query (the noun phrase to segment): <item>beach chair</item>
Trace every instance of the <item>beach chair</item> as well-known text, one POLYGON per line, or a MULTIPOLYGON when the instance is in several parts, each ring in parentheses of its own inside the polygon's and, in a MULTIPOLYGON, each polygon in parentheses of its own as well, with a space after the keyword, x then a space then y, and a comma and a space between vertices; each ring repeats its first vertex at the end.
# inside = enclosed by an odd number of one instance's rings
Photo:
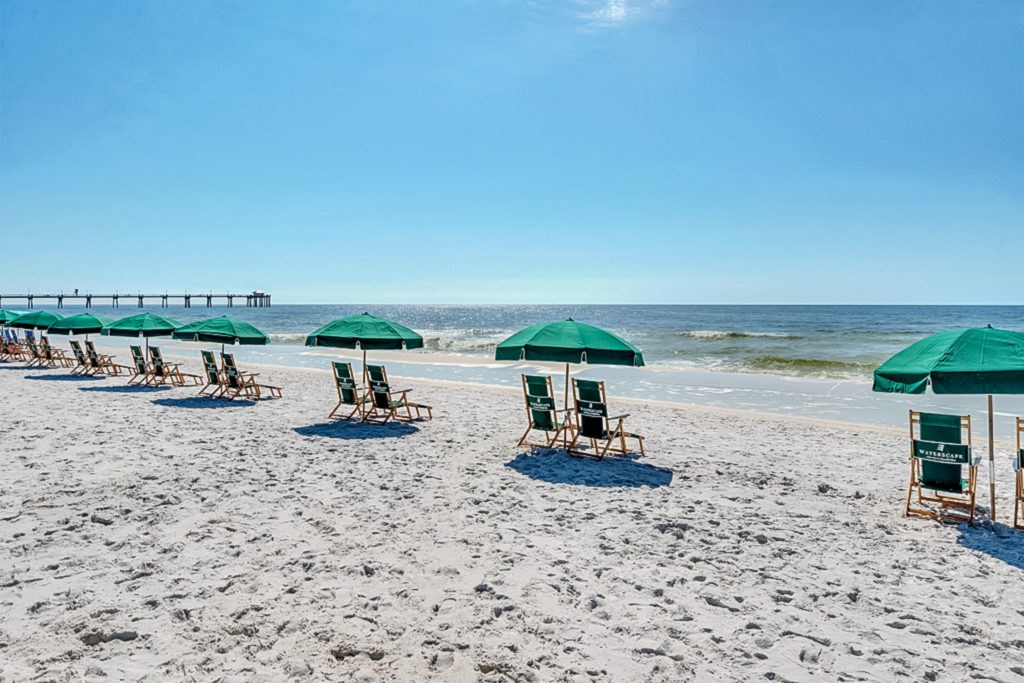
POLYGON ((975 494, 979 459, 973 457, 971 442, 971 417, 966 416, 926 413, 910 411, 911 469, 905 511, 905 515, 936 519, 943 522, 972 524, 975 508, 975 494), (968 471, 965 479, 962 471, 966 465, 968 471), (934 504, 938 507, 925 507, 925 503, 934 504), (966 430, 966 443, 963 437, 966 430))
POLYGON ((526 446, 533 448, 553 448, 561 436, 564 446, 568 443, 568 436, 573 432, 573 424, 570 419, 571 409, 557 409, 550 376, 531 376, 522 374, 522 380, 528 423, 528 427, 518 442, 517 447, 526 446), (527 441, 534 430, 544 432, 543 442, 527 441))
POLYGON ((604 381, 582 380, 572 378, 574 397, 576 428, 572 440, 566 451, 572 455, 591 455, 601 459, 610 453, 626 456, 632 452, 627 447, 626 438, 636 439, 640 453, 644 455, 643 436, 625 430, 624 421, 630 414, 624 414, 613 416, 608 415, 604 381), (577 446, 581 438, 589 441, 592 451, 585 451, 577 446))
POLYGON ((1016 418, 1016 451, 1013 459, 1013 463, 1016 474, 1015 501, 1014 512, 1014 528, 1024 530, 1024 419, 1016 418))
POLYGON ((408 402, 407 395, 411 390, 396 391, 391 389, 387 377, 386 370, 383 365, 366 365, 370 385, 366 395, 370 400, 363 414, 363 420, 383 424, 387 423, 390 419, 405 420, 422 419, 421 410, 427 410, 429 419, 432 419, 432 407, 425 405, 408 402), (414 409, 416 413, 414 418, 412 413, 414 409), (404 415, 399 411, 404 411, 404 415))
POLYGON ((204 369, 203 377, 206 381, 206 385, 200 390, 199 395, 207 395, 213 397, 217 397, 224 392, 227 385, 217 364, 213 351, 201 351, 204 369))
POLYGON ((177 386, 184 386, 186 379, 197 385, 202 382, 202 377, 181 371, 179 363, 165 361, 159 348, 152 345, 149 350, 151 359, 151 369, 150 378, 147 383, 153 386, 158 386, 168 381, 177 386))
MULTIPOLYGON (((86 351, 86 355, 94 374, 103 373, 109 375, 119 375, 124 372, 128 372, 131 368, 114 363, 112 356, 101 354, 96 350, 95 345, 92 341, 85 341, 86 351)), ((141 349, 139 353, 141 356, 141 349)), ((133 348, 138 349, 138 347, 133 348)))
POLYGON ((247 396, 257 399, 263 398, 265 393, 272 398, 279 398, 283 395, 279 387, 257 383, 254 378, 258 376, 258 373, 243 373, 237 368, 232 354, 221 353, 223 372, 229 388, 219 396, 223 398, 232 399, 244 392, 247 396))
POLYGON ((39 367, 49 366, 49 364, 33 339, 29 339, 27 334, 24 344, 28 349, 27 358, 27 366, 32 367, 32 366, 39 367))
POLYGON ((134 373, 127 383, 130 385, 137 385, 148 384, 151 371, 151 367, 144 354, 141 347, 136 345, 131 345, 130 350, 132 357, 132 365, 129 369, 134 373))
POLYGON ((87 357, 83 351, 80 344, 77 340, 68 340, 76 363, 75 367, 71 370, 71 374, 81 375, 92 374, 92 368, 87 357))
POLYGON ((51 346, 47 336, 41 335, 40 342, 44 358, 47 360, 48 364, 54 367, 59 364, 63 367, 68 368, 75 366, 74 361, 70 358, 60 349, 56 349, 51 346))
POLYGON ((329 419, 344 419, 351 420, 354 416, 359 415, 360 419, 363 417, 364 411, 371 399, 367 396, 361 395, 352 371, 351 363, 333 362, 332 364, 339 401, 335 407, 328 416, 329 419))
POLYGON ((16 335, 9 331, 4 330, 3 333, 3 339, 0 343, 0 347, 2 347, 2 355, 5 360, 14 360, 27 361, 26 353, 16 335))

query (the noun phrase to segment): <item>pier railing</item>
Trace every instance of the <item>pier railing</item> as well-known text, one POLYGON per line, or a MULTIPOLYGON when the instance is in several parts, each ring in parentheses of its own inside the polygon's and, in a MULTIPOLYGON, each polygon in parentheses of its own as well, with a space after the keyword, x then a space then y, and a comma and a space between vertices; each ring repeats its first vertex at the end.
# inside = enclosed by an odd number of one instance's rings
POLYGON ((159 302, 161 308, 168 308, 169 302, 181 300, 185 308, 191 308, 194 301, 209 308, 213 306, 215 301, 225 301, 228 307, 234 307, 234 301, 245 299, 245 307, 271 307, 271 294, 258 291, 247 294, 236 294, 232 293, 218 294, 209 293, 203 294, 76 294, 0 294, 0 309, 6 301, 24 302, 26 307, 31 309, 37 301, 56 301, 56 308, 63 308, 66 302, 84 302, 85 308, 91 308, 98 302, 109 301, 112 308, 119 308, 121 303, 136 303, 138 308, 144 308, 146 300, 159 302))

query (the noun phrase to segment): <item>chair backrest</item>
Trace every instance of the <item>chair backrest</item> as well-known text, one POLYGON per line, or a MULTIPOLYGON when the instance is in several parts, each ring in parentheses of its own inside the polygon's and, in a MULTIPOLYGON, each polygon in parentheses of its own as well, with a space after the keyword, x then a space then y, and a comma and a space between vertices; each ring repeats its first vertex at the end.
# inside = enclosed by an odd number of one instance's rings
POLYGON ((240 376, 232 354, 221 353, 222 361, 227 382, 230 387, 236 389, 241 385, 242 381, 240 376))
POLYGON ((40 335, 40 344, 42 349, 43 355, 47 360, 53 360, 53 353, 48 338, 44 335, 40 335))
POLYGON ((149 349, 151 356, 154 374, 158 376, 162 376, 164 371, 164 361, 162 357, 162 354, 159 348, 151 345, 149 349))
POLYGON ((912 455, 921 461, 921 482, 926 486, 933 486, 949 490, 959 489, 962 481, 962 465, 970 462, 970 417, 966 416, 911 412, 911 429, 915 421, 918 423, 918 438, 912 440, 912 455), (967 429, 967 442, 964 444, 963 429, 967 429))
POLYGON ((358 393, 356 381, 353 376, 351 363, 339 362, 332 362, 339 398, 342 403, 355 406, 358 402, 358 393))
POLYGON ((208 384, 212 385, 220 383, 220 374, 213 351, 204 351, 200 351, 203 359, 204 370, 208 384))
POLYGON ((79 365, 83 365, 83 366, 87 364, 87 360, 84 354, 78 341, 76 340, 70 340, 70 345, 73 351, 73 353, 79 365))
POLYGON ((608 414, 606 403, 604 385, 603 381, 581 380, 573 378, 576 409, 580 423, 580 432, 582 436, 590 438, 601 438, 605 435, 606 429, 605 419, 608 414))
POLYGON ((1017 444, 1017 450, 1016 454, 1018 473, 1024 473, 1024 419, 1018 417, 1016 420, 1017 444))
POLYGON ((34 342, 35 340, 34 332, 30 330, 26 330, 25 333, 26 338, 34 342))
POLYGON ((135 345, 131 345, 130 348, 132 354, 134 367, 137 374, 146 374, 148 371, 147 362, 140 346, 135 345))
POLYGON ((99 364, 98 354, 95 348, 94 343, 90 341, 85 341, 86 349, 86 353, 90 361, 94 366, 98 366, 99 364))
POLYGON ((391 401, 390 388, 387 379, 386 371, 383 365, 367 365, 370 386, 373 402, 377 408, 390 409, 391 405, 391 401))
POLYGON ((35 343, 33 339, 26 338, 26 343, 30 349, 31 353, 34 358, 38 359, 42 358, 39 350, 35 343))
POLYGON ((556 407, 550 376, 530 376, 523 374, 522 378, 525 398, 530 423, 534 428, 546 431, 557 430, 555 411, 556 407))

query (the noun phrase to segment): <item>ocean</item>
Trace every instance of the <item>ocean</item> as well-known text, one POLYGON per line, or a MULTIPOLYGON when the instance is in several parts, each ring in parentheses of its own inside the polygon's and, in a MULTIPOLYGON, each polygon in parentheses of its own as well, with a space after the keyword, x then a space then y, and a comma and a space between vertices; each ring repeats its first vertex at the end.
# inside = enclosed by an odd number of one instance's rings
MULTIPOLYGON (((328 357, 356 358, 358 354, 341 350, 308 349, 302 345, 306 335, 331 320, 365 311, 404 324, 423 335, 426 348, 401 354, 402 361, 388 360, 393 375, 516 386, 522 371, 543 371, 558 376, 557 368, 535 363, 493 363, 494 346, 519 329, 540 322, 571 318, 615 332, 642 350, 647 368, 583 366, 573 369, 576 376, 605 378, 618 395, 890 425, 905 422, 907 405, 916 409, 975 410, 984 404, 983 397, 896 396, 870 393, 871 371, 890 356, 927 335, 947 329, 985 326, 1024 331, 1024 306, 550 305, 275 305, 269 308, 185 307, 148 308, 96 306, 91 312, 116 318, 147 310, 184 323, 224 314, 250 322, 272 337, 269 347, 235 347, 239 361, 327 368, 328 357)), ((1024 416, 1024 398, 1000 396, 996 404, 1024 416)), ((83 312, 82 307, 37 307, 67 315, 83 312)), ((198 349, 200 345, 160 340, 164 348, 198 349)))

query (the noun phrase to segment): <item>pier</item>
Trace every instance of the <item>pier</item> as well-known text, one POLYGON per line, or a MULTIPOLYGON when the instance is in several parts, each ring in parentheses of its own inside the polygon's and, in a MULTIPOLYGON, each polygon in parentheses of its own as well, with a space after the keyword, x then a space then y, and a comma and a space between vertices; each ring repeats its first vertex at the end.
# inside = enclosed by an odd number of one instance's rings
POLYGON ((33 309, 36 301, 56 301, 56 308, 64 308, 65 303, 84 303, 85 308, 93 308, 95 303, 109 301, 112 308, 119 308, 121 303, 136 304, 138 308, 144 308, 146 300, 159 302, 161 308, 168 308, 171 301, 181 301, 184 308, 191 308, 193 303, 204 304, 208 308, 212 307, 215 301, 224 301, 228 307, 234 307, 234 301, 245 299, 245 307, 271 307, 271 294, 258 290, 245 294, 226 293, 222 294, 207 293, 203 294, 90 294, 78 294, 77 289, 75 294, 0 294, 0 309, 6 301, 25 302, 26 308, 33 309))

